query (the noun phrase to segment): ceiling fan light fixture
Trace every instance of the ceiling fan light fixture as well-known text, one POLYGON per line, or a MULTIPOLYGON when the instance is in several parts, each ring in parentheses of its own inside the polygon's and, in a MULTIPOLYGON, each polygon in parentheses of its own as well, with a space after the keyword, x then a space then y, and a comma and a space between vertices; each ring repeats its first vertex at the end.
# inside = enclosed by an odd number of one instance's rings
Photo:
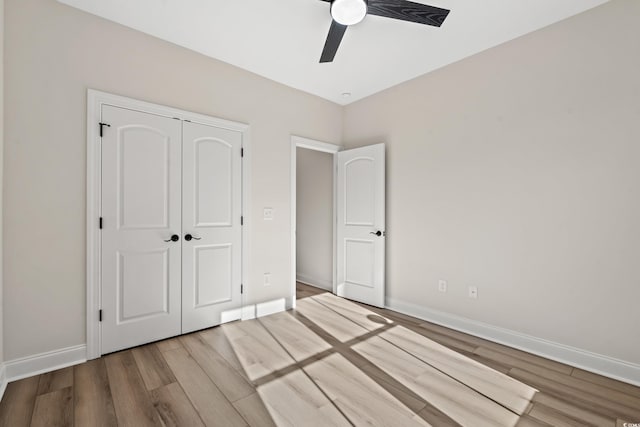
POLYGON ((367 5, 366 0, 333 0, 330 9, 332 18, 341 25, 353 25, 362 21, 367 13, 367 5))

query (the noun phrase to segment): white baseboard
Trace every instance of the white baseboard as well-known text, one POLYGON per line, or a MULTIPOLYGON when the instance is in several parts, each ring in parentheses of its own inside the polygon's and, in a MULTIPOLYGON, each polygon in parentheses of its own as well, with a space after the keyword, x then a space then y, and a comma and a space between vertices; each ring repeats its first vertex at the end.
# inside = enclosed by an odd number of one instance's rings
POLYGON ((6 369, 6 377, 8 381, 13 381, 44 373, 85 362, 86 360, 86 345, 79 345, 21 358, 5 362, 4 366, 6 369))
POLYGON ((245 305, 242 309, 242 315, 241 320, 249 320, 281 312, 291 308, 290 304, 285 297, 275 300, 267 301, 255 304, 251 304, 245 305))
POLYGON ((453 329, 553 360, 611 378, 635 385, 640 387, 640 365, 539 338, 447 313, 431 309, 391 298, 386 298, 386 308, 453 329))
POLYGON ((0 400, 2 399, 8 383, 6 375, 6 368, 4 363, 0 363, 0 400))
POLYGON ((296 279, 297 281, 305 284, 323 289, 330 291, 333 291, 333 284, 332 282, 316 278, 306 274, 296 273, 296 279))
POLYGON ((242 321, 254 319, 256 318, 255 310, 255 306, 253 305, 247 305, 242 307, 242 311, 241 318, 242 321))

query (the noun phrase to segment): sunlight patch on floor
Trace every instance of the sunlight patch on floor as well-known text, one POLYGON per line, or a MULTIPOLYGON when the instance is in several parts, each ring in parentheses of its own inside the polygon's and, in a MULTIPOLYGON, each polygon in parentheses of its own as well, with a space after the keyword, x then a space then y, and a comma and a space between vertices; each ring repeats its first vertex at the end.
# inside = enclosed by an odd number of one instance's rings
POLYGON ((426 415, 416 409, 416 399, 424 401, 422 405, 462 425, 475 426, 515 426, 529 405, 537 390, 475 361, 358 304, 326 293, 298 300, 296 310, 279 313, 257 319, 223 325, 223 330, 247 376, 256 386, 263 403, 277 425, 412 425, 429 426, 426 415))

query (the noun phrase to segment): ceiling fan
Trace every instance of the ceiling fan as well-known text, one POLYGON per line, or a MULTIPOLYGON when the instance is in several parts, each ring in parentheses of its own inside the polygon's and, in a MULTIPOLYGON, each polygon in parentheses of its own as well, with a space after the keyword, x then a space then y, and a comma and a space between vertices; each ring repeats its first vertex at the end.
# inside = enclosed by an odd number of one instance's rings
POLYGON ((332 21, 320 60, 320 63, 332 62, 346 30, 348 26, 361 22, 367 14, 385 17, 422 24, 440 27, 449 13, 449 10, 404 0, 321 0, 331 3, 330 9, 332 21))

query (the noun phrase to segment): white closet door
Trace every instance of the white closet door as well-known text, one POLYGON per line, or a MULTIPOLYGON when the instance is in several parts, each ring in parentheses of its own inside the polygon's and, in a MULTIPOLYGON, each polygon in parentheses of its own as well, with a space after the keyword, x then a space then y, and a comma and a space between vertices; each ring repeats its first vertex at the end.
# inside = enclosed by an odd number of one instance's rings
POLYGON ((102 142, 102 214, 103 219, 101 264, 102 314, 102 354, 181 334, 180 302, 181 272, 181 241, 180 237, 181 217, 181 122, 177 120, 110 106, 102 106, 102 121, 111 127, 105 127, 102 142), (178 241, 170 241, 172 235, 177 235, 178 241))
POLYGON ((377 144, 344 151, 337 152, 337 295, 375 306, 384 307, 385 290, 385 144, 377 144))
POLYGON ((209 327, 241 318, 241 156, 242 134, 238 132, 184 121, 183 129, 183 238, 182 332, 184 333, 209 327))

